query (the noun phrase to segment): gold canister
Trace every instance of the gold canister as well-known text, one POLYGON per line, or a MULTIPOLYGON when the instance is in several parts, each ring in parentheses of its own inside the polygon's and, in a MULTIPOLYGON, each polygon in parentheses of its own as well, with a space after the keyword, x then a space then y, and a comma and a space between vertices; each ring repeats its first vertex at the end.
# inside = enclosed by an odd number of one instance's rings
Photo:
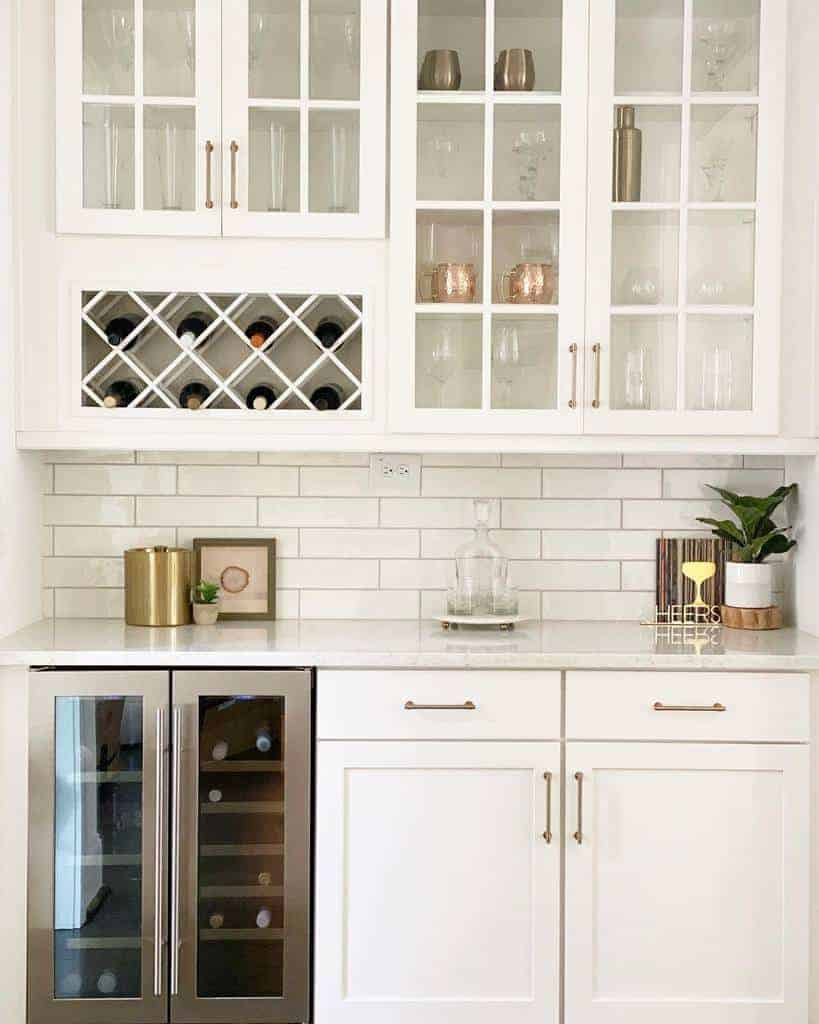
POLYGON ((130 549, 125 552, 125 619, 127 625, 166 627, 185 625, 191 623, 191 551, 183 548, 154 547, 130 549))

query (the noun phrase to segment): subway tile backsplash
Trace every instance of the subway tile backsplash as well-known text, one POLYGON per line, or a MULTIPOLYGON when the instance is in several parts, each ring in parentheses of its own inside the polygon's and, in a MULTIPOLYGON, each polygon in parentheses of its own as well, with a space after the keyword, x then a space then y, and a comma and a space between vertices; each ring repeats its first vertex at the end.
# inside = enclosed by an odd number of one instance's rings
POLYGON ((654 548, 659 535, 698 532, 696 517, 719 510, 705 488, 708 483, 763 494, 784 483, 784 461, 774 456, 706 455, 484 455, 448 453, 422 456, 420 478, 412 495, 379 497, 370 490, 368 454, 139 452, 135 453, 57 452, 46 454, 44 472, 44 615, 60 617, 122 617, 124 604, 122 551, 129 547, 160 544, 190 546, 194 537, 277 537, 278 614, 282 618, 427 618, 440 611, 454 549, 471 535, 473 497, 493 497, 492 534, 511 559, 524 615, 560 621, 587 619, 622 621, 648 616, 653 608, 654 548))

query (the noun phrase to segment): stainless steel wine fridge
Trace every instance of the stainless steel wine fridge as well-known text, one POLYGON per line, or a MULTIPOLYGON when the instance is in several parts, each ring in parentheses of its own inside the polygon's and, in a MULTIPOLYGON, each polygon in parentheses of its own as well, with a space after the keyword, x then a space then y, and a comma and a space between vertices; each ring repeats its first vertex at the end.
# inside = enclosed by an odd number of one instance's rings
POLYGON ((307 1022, 310 1004, 310 850, 312 675, 308 670, 256 671, 63 671, 32 671, 30 693, 29 1024, 246 1024, 307 1022))

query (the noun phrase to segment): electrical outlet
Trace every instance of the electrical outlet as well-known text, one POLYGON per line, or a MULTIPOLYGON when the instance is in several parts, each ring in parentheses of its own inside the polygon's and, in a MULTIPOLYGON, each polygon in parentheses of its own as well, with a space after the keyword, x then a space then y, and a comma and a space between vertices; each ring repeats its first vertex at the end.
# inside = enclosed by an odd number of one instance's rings
POLYGON ((370 459, 369 489, 371 494, 381 496, 416 496, 420 494, 421 456, 416 455, 373 454, 370 459))

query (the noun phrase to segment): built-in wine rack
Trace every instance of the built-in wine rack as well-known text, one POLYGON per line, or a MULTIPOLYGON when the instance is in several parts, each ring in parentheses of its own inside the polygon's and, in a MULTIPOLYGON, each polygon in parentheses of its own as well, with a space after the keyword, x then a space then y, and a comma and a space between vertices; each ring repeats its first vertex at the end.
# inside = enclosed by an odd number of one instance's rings
POLYGON ((213 292, 154 292, 130 290, 86 290, 82 292, 81 404, 107 414, 136 411, 174 410, 191 416, 218 410, 255 414, 314 414, 335 415, 362 411, 365 300, 362 295, 213 292), (266 398, 253 404, 253 397, 261 392, 266 398), (185 401, 192 391, 196 400, 185 401), (110 328, 115 320, 120 331, 110 328))

